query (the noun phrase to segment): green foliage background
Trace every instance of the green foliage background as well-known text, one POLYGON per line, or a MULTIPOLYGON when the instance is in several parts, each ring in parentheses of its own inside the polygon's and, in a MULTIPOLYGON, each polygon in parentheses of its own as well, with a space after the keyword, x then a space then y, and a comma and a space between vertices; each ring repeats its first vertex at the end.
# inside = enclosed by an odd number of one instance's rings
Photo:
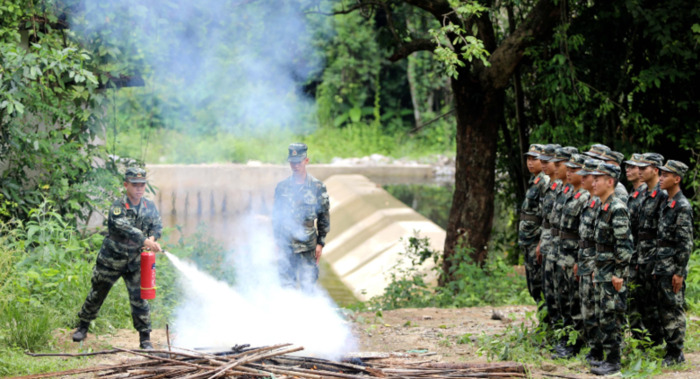
MULTIPOLYGON (((355 157, 376 153, 397 157, 425 158, 438 154, 454 155, 456 126, 450 82, 461 59, 488 59, 477 39, 471 39, 470 51, 450 51, 450 38, 473 38, 466 27, 441 24, 404 1, 389 1, 344 15, 328 16, 319 13, 348 9, 350 1, 284 1, 287 11, 303 10, 311 32, 306 44, 314 48, 295 59, 323 62, 296 83, 302 90, 294 96, 298 118, 285 124, 259 124, 212 116, 245 99, 252 89, 244 86, 222 98, 201 97, 180 77, 162 78, 147 57, 157 56, 167 35, 146 40, 126 23, 113 23, 118 29, 98 28, 81 15, 77 0, 0 0, 0 323, 0 375, 36 372, 54 367, 22 361, 20 351, 52 348, 51 330, 71 327, 89 286, 90 273, 102 236, 82 227, 91 214, 103 212, 118 191, 122 167, 147 163, 284 162, 284 148, 292 139, 308 143, 313 163, 328 162, 335 157, 355 157), (387 60, 398 42, 409 42, 426 37, 439 43, 435 54, 422 50, 395 64, 387 60), (115 89, 121 77, 142 78, 145 85, 115 89), (71 14, 74 25, 68 25, 63 15, 71 14)), ((469 263, 466 247, 460 250, 453 267, 456 279, 432 290, 412 271, 395 273, 387 293, 371 303, 384 309, 408 306, 464 306, 528 302, 523 278, 509 265, 523 261, 515 244, 517 213, 526 180, 521 149, 532 142, 557 142, 583 148, 600 141, 629 156, 632 152, 655 151, 690 164, 691 171, 682 184, 696 211, 700 209, 699 136, 700 6, 693 0, 652 1, 568 2, 570 8, 551 38, 540 40, 528 52, 506 94, 506 108, 499 130, 497 179, 498 229, 490 250, 495 252, 483 269, 469 263)), ((449 2, 465 18, 482 13, 493 20, 499 42, 534 6, 530 1, 478 2, 449 2)), ((93 328, 99 333, 131 325, 125 290, 117 284, 93 328)), ((231 272, 217 265, 218 249, 212 244, 204 257, 191 241, 184 241, 172 249, 181 256, 191 257, 223 279, 231 272)), ((91 4, 109 20, 120 20, 128 15, 145 18, 156 30, 171 14, 146 19, 144 8, 98 2, 91 4)), ((690 311, 700 311, 700 239, 690 261, 686 297, 690 311)), ((513 357, 513 346, 534 337, 525 329, 512 330, 513 340, 487 341, 499 355, 513 357)), ((190 20, 200 27, 192 30, 174 21, 177 32, 187 31, 206 41, 219 26, 199 13, 190 20)), ((179 295, 165 291, 155 302, 157 327, 164 324, 179 295)), ((232 43, 216 59, 235 68, 247 53, 232 43)), ((439 259, 415 238, 406 247, 411 260, 439 259)), ((236 34, 241 40, 262 46, 276 37, 277 28, 269 33, 236 34)), ((200 80, 215 89, 232 86, 217 72, 203 72, 200 80)), ((250 25, 260 28, 264 2, 255 2, 245 11, 250 25)), ((437 190, 435 204, 418 198, 428 215, 433 207, 451 202, 449 194, 437 190)), ((158 281, 171 284, 175 275, 162 263, 158 281)), ((396 188, 397 196, 413 202, 411 195, 396 188)), ((242 26, 233 22, 220 30, 236 31, 242 26)), ((194 237, 197 244, 208 243, 201 234, 194 237)), ((445 215, 432 215, 442 225, 445 215)))

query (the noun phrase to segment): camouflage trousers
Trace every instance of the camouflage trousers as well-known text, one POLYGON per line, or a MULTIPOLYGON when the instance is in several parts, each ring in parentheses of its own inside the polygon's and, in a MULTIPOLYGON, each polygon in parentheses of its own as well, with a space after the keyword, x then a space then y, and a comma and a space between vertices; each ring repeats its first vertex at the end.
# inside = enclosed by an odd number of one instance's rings
POLYGON ((298 286, 305 292, 309 292, 314 289, 319 275, 319 271, 315 256, 315 250, 311 250, 298 253, 294 253, 290 248, 284 252, 279 262, 279 266, 281 282, 284 287, 296 288, 298 286))
POLYGON ((597 341, 594 339, 598 325, 596 314, 596 299, 598 298, 591 274, 580 276, 579 286, 580 306, 583 330, 583 335, 586 340, 589 347, 593 348, 594 346, 602 344, 602 341, 597 341))
POLYGON ((133 325, 136 330, 140 332, 151 332, 150 310, 148 302, 140 297, 140 270, 134 271, 130 271, 126 268, 122 270, 112 270, 97 262, 93 269, 91 282, 92 287, 78 315, 81 322, 89 323, 96 318, 101 307, 109 292, 113 286, 120 277, 124 279, 130 300, 131 312, 133 325))
POLYGON ((639 288, 640 285, 638 268, 636 262, 629 265, 629 275, 627 280, 629 292, 627 317, 632 335, 636 339, 642 339, 644 334, 644 324, 642 318, 641 310, 644 305, 639 288))
POLYGON ((641 317, 641 323, 649 333, 652 341, 656 344, 661 344, 663 341, 663 326, 660 320, 660 308, 661 304, 655 301, 658 297, 658 292, 654 277, 652 273, 654 268, 654 263, 638 264, 636 284, 637 282, 637 287, 631 296, 640 300, 635 303, 641 317))
POLYGON ((560 313, 560 318, 563 322, 563 327, 571 326, 579 332, 583 331, 581 311, 580 307, 579 284, 573 272, 573 268, 577 251, 571 251, 559 250, 559 260, 556 265, 554 275, 555 279, 556 297, 557 308, 560 313))
POLYGON ((683 308, 684 303, 685 281, 683 287, 678 293, 674 293, 672 287, 672 279, 670 275, 657 276, 655 282, 655 286, 657 290, 657 296, 659 307, 659 315, 664 334, 663 335, 667 345, 667 352, 675 354, 683 350, 686 325, 685 314, 683 308))
POLYGON ((593 338, 595 342, 604 348, 608 353, 608 357, 615 357, 619 358, 622 339, 622 326, 624 322, 627 305, 627 298, 628 292, 624 284, 619 292, 614 288, 612 282, 598 282, 596 288, 598 298, 596 302, 596 315, 598 319, 598 327, 593 338))
POLYGON ((557 261, 557 253, 555 248, 553 239, 550 236, 550 240, 542 240, 540 248, 543 258, 543 270, 542 277, 544 297, 551 325, 553 325, 559 321, 561 317, 560 311, 557 307, 556 296, 557 291, 555 285, 555 269, 557 261))
POLYGON ((531 244, 529 245, 521 245, 521 249, 524 259, 527 284, 529 293, 537 304, 541 304, 542 298, 542 265, 537 262, 536 251, 537 244, 531 244))

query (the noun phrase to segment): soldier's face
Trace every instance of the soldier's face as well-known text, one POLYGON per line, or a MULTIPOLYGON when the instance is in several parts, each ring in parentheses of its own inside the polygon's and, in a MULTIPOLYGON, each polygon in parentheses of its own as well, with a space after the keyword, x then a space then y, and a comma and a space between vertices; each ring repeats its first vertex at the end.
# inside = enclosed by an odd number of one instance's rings
POLYGON ((660 188, 664 190, 668 190, 674 187, 675 185, 680 183, 681 177, 675 174, 665 171, 661 171, 659 183, 660 188))
POLYGON ((528 171, 532 174, 537 174, 542 171, 542 164, 540 160, 536 158, 531 156, 527 156, 527 165, 528 171))
POLYGON ((593 182, 595 177, 592 175, 586 175, 582 177, 582 181, 581 183, 583 188, 591 193, 593 189, 593 182))
POLYGON ((640 171, 640 176, 643 181, 646 182, 650 181, 658 175, 658 169, 655 167, 651 165, 639 169, 641 170, 640 171))
POLYGON ((603 175, 599 175, 594 177, 593 184, 593 194, 599 197, 601 197, 607 193, 612 187, 613 179, 608 176, 603 175))
POLYGON ((567 171, 566 175, 567 177, 567 182, 575 186, 576 186, 580 185, 582 181, 582 177, 580 175, 574 174, 580 169, 578 168, 573 168, 567 167, 567 171))
POLYGON ((627 180, 633 183, 641 179, 640 176, 640 170, 638 166, 627 164, 625 168, 627 180))
POLYGON ((301 174, 305 173, 305 168, 308 163, 308 158, 306 158, 300 162, 290 162, 290 167, 293 173, 296 174, 301 174))
POLYGON ((141 199, 145 192, 146 183, 137 183, 125 182, 124 185, 126 189, 128 199, 141 199))
POLYGON ((556 175, 558 179, 562 180, 566 180, 567 178, 567 168, 564 163, 565 162, 561 161, 555 163, 556 170, 557 174, 556 175))
POLYGON ((546 175, 550 176, 551 177, 554 173, 554 163, 547 161, 541 161, 541 164, 546 175))

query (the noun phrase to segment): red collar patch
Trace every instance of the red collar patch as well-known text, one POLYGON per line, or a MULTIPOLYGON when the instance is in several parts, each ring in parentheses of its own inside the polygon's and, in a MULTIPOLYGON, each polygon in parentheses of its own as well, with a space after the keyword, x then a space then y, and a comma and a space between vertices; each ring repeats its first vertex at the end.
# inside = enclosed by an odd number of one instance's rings
POLYGON ((639 195, 639 191, 635 191, 632 197, 636 199, 638 196, 639 195))
POLYGON ((603 208, 604 211, 607 211, 609 207, 610 203, 606 203, 604 207, 603 208))
POLYGON ((590 208, 594 208, 596 204, 596 200, 595 199, 591 201, 590 208))
POLYGON ((575 199, 579 199, 582 193, 580 192, 578 192, 574 197, 575 199))
POLYGON ((541 178, 542 177, 538 177, 534 180, 534 184, 538 184, 541 178))
POLYGON ((651 195, 652 198, 656 198, 655 197, 657 193, 657 192, 658 191, 654 190, 651 195))
POLYGON ((571 187, 566 186, 568 187, 565 187, 563 192, 566 194, 567 192, 568 194, 568 192, 570 188, 571 187))
POLYGON ((551 189, 554 190, 555 190, 558 184, 558 182, 557 184, 556 182, 552 184, 551 189))
POLYGON ((676 203, 675 199, 674 202, 673 200, 670 206, 670 208, 674 208, 676 204, 676 203))
POLYGON ((129 210, 130 208, 129 204, 127 201, 125 204, 126 209, 129 210))

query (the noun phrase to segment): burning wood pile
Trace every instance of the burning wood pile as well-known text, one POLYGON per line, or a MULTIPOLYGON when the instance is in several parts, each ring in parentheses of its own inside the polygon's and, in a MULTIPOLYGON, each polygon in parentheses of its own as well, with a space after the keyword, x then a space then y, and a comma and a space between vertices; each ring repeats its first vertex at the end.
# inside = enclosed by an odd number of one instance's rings
POLYGON ((120 364, 62 371, 19 377, 25 379, 32 379, 92 374, 99 378, 185 378, 189 379, 206 378, 233 377, 247 378, 266 377, 279 379, 294 378, 316 379, 327 378, 357 379, 370 378, 405 379, 448 378, 518 378, 527 376, 523 365, 511 362, 487 363, 433 363, 427 362, 401 363, 394 359, 390 362, 379 360, 390 356, 382 354, 376 355, 369 354, 364 359, 354 358, 349 362, 344 360, 340 362, 316 358, 295 356, 290 354, 303 350, 303 347, 291 347, 291 343, 258 348, 236 347, 229 351, 205 353, 195 351, 179 349, 175 351, 165 350, 130 350, 119 348, 100 352, 80 354, 29 354, 33 356, 54 356, 73 357, 106 354, 125 353, 145 358, 133 360, 120 364))

